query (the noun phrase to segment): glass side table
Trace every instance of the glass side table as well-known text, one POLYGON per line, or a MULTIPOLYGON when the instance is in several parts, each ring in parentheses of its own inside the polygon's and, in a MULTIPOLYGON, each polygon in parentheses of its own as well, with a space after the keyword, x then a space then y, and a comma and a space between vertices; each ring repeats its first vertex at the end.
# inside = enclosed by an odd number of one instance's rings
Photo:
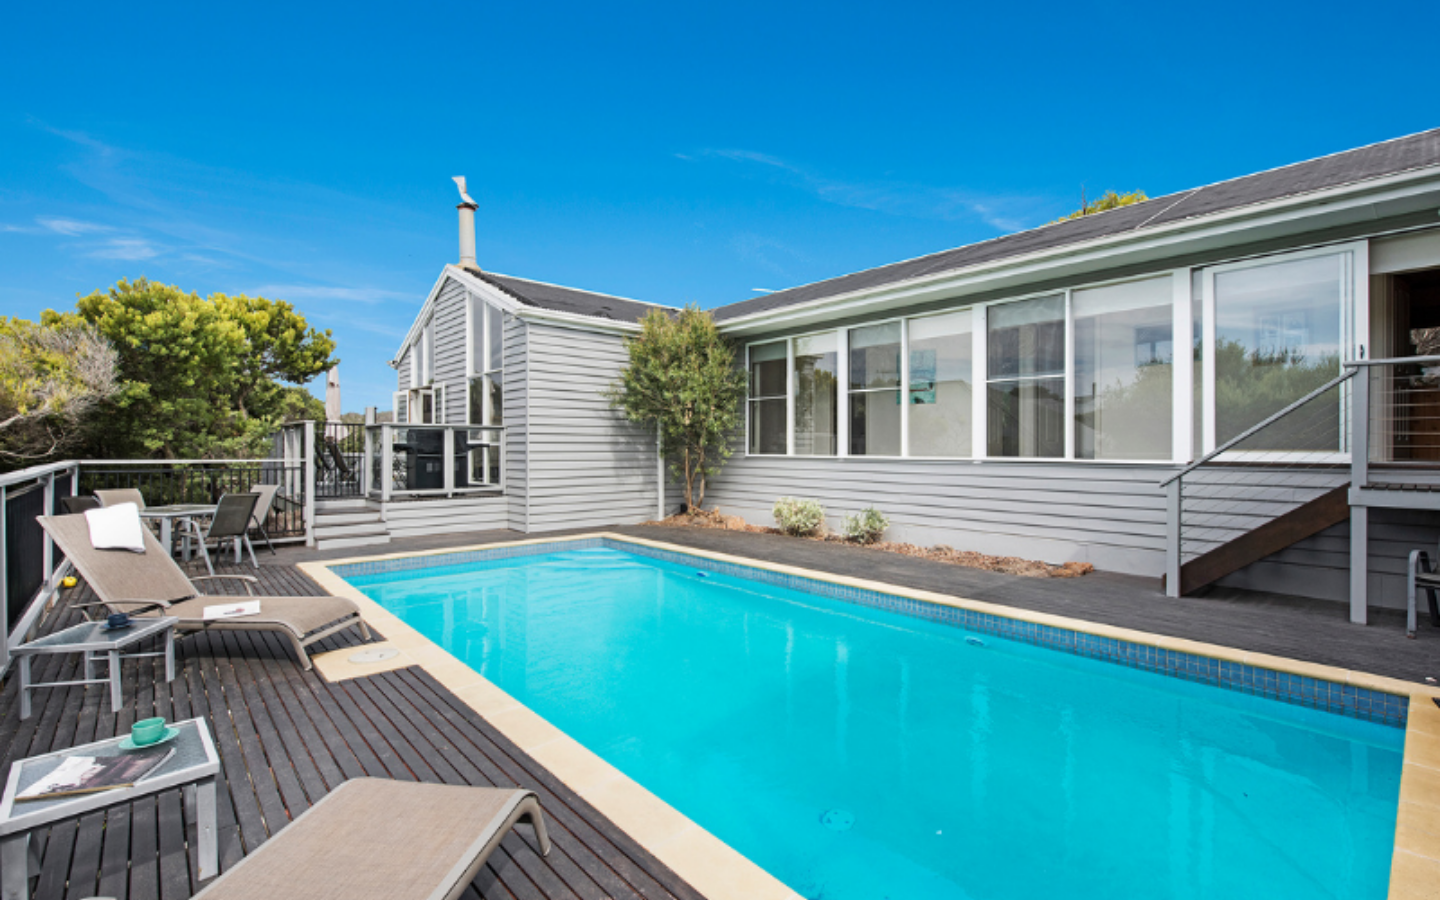
POLYGON ((167 682, 174 679, 174 627, 179 619, 172 617, 134 617, 128 627, 121 629, 107 629, 105 621, 87 622, 58 631, 12 649, 11 653, 18 658, 20 681, 20 712, 23 720, 32 714, 30 692, 36 688, 98 683, 109 683, 112 711, 118 710, 123 702, 120 675, 120 659, 163 655, 165 659, 165 678, 167 682), (31 660, 40 654, 84 653, 84 679, 70 681, 31 683, 31 660), (164 651, 121 654, 121 649, 164 633, 164 651), (109 663, 107 677, 103 679, 91 678, 92 668, 98 657, 109 663))
MULTIPOLYGON (((213 878, 218 872, 218 857, 216 807, 216 780, 220 770, 220 760, 205 720, 198 718, 171 723, 180 733, 167 744, 175 749, 175 755, 131 786, 47 800, 16 801, 16 796, 50 773, 69 756, 109 757, 132 752, 120 749, 120 743, 127 735, 16 761, 11 767, 0 804, 0 897, 4 900, 26 900, 33 861, 29 838, 31 830, 177 787, 184 788, 185 823, 195 825, 199 880, 213 878)), ((153 745, 140 752, 152 752, 161 745, 153 745)))

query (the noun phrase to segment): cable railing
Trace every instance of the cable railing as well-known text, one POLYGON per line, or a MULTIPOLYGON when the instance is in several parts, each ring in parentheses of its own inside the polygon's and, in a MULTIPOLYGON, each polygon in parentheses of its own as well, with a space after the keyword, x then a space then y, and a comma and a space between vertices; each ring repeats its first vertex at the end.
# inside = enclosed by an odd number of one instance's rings
MULTIPOLYGON (((1350 436, 1344 426, 1353 400, 1351 386, 1357 370, 1349 368, 1340 375, 1308 391, 1305 395, 1224 441, 1214 449, 1160 484, 1167 492, 1167 544, 1166 593, 1178 597, 1229 573, 1244 554, 1269 545, 1283 546, 1295 534, 1330 518, 1348 502, 1340 489, 1349 487, 1351 475, 1350 436), (1283 517, 1304 507, 1312 514, 1295 524, 1283 517), (1236 547, 1235 540, 1249 534, 1259 535, 1248 547, 1236 547)), ((1230 398, 1232 405, 1243 407, 1243 398, 1230 398)), ((1215 426, 1219 432, 1228 425, 1220 419, 1215 426)))

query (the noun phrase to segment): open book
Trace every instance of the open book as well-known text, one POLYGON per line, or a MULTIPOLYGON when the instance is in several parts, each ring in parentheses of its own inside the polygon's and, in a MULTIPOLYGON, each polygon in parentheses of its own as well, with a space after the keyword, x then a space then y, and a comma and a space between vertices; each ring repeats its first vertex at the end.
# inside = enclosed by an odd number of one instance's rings
POLYGON ((16 801, 41 800, 133 786, 137 782, 155 771, 176 753, 172 747, 145 753, 131 753, 109 757, 76 756, 67 758, 49 774, 17 795, 16 801))

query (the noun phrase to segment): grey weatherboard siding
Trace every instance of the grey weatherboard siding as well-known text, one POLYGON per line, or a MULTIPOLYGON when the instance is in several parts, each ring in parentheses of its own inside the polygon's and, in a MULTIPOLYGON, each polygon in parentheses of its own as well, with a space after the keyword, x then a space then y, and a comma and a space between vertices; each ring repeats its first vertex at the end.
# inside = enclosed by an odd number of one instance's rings
POLYGON ((657 459, 654 431, 628 422, 619 411, 612 409, 601 392, 616 380, 628 357, 620 335, 532 322, 527 323, 527 531, 633 523, 653 518, 657 509, 657 459))

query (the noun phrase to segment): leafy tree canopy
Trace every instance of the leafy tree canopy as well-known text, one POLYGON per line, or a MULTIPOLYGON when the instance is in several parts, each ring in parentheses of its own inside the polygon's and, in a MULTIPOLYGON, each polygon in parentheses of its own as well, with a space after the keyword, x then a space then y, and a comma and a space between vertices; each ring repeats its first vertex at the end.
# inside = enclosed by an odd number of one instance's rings
POLYGON ((330 331, 317 331, 287 302, 216 293, 207 298, 143 279, 132 282, 123 280, 110 289, 80 298, 75 313, 45 312, 42 322, 55 326, 84 322, 92 325, 113 344, 119 356, 119 392, 104 404, 105 428, 89 442, 88 455, 99 457, 215 458, 253 455, 264 450, 268 433, 293 409, 295 399, 284 386, 305 383, 337 363, 330 331))
POLYGON ((1093 202, 1086 201, 1082 194, 1082 205, 1080 209, 1054 220, 1050 224, 1069 220, 1145 201, 1151 199, 1142 191, 1135 191, 1121 194, 1112 190, 1106 192, 1093 202))
POLYGON ((0 317, 0 467, 19 467, 46 461, 68 451, 81 440, 95 407, 116 392, 117 353, 93 326, 78 322, 63 322, 52 327, 16 318, 0 317))
POLYGON ((641 333, 626 341, 630 362, 607 392, 613 406, 623 410, 630 420, 647 425, 659 422, 662 452, 671 462, 675 474, 684 480, 687 509, 698 510, 703 506, 706 478, 718 471, 730 454, 727 442, 738 425, 745 390, 746 376, 736 365, 734 349, 720 334, 710 314, 690 305, 672 316, 658 309, 650 311, 641 322, 641 333))

